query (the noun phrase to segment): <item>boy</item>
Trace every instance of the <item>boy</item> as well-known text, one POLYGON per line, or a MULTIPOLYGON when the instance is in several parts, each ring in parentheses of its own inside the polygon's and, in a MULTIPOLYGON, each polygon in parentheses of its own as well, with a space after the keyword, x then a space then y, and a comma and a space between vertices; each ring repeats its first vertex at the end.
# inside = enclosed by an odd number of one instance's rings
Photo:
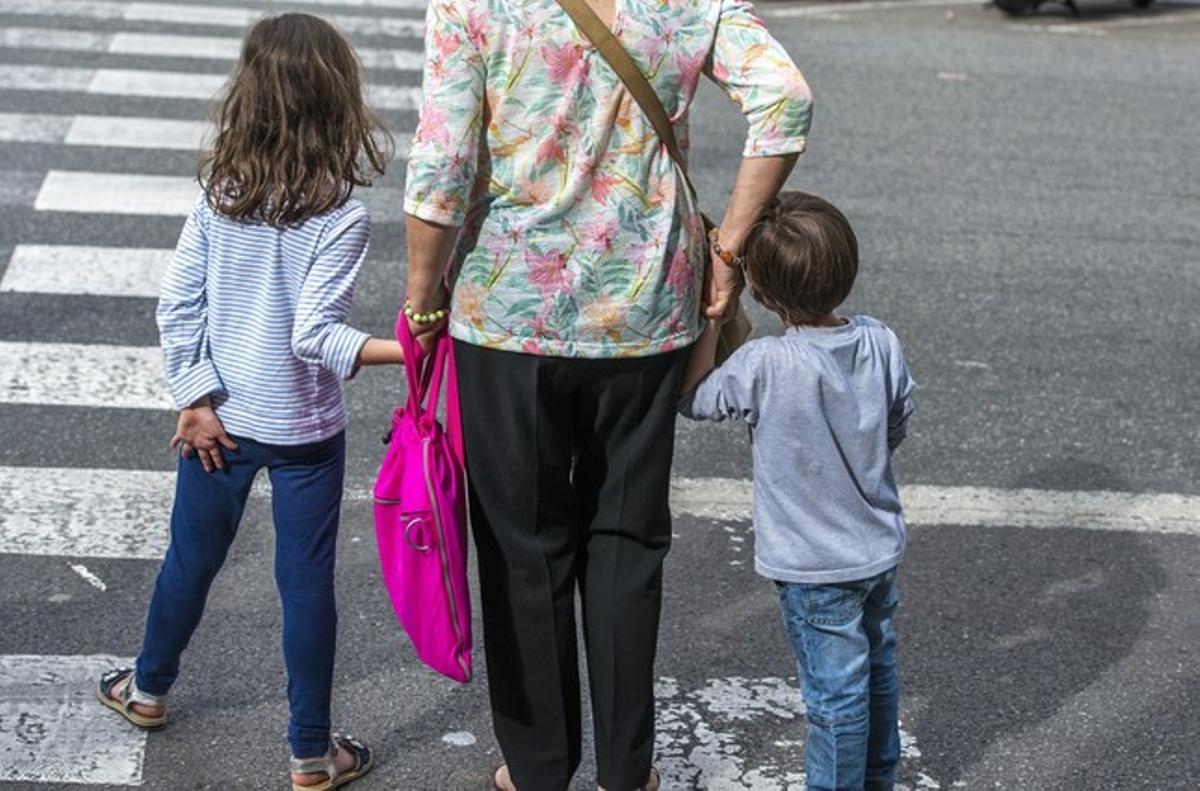
POLYGON ((713 371, 719 326, 712 321, 696 345, 683 384, 682 414, 693 419, 745 421, 751 429, 754 469, 756 569, 777 584, 784 621, 796 654, 807 713, 806 771, 809 790, 851 791, 892 789, 899 759, 898 694, 893 616, 897 606, 896 568, 905 550, 906 532, 889 456, 905 436, 914 387, 897 336, 880 321, 866 316, 841 317, 832 313, 848 296, 857 272, 857 242, 845 215, 824 200, 801 192, 783 193, 746 240, 740 261, 752 297, 784 320, 785 335, 752 340, 713 371))

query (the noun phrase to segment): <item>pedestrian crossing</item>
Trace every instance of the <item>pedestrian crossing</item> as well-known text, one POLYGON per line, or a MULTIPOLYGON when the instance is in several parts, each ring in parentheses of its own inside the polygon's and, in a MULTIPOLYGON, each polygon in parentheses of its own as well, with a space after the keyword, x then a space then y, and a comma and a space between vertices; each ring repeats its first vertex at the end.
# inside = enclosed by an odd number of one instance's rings
MULTIPOLYGON (((161 350, 146 341, 153 327, 153 303, 183 220, 198 196, 193 159, 213 138, 210 108, 240 50, 243 29, 264 14, 286 8, 308 10, 330 19, 351 37, 369 36, 368 46, 356 48, 368 75, 367 98, 384 116, 397 139, 397 161, 406 153, 420 100, 419 78, 424 0, 317 0, 150 3, 89 0, 0 0, 0 202, 16 214, 0 241, 0 406, 10 426, 39 425, 46 415, 96 415, 98 424, 125 425, 127 420, 162 420, 172 407, 163 378, 161 350), (105 327, 92 333, 63 327, 105 327)), ((62 560, 95 596, 112 596, 112 587, 87 567, 96 563, 159 561, 166 548, 175 475, 166 469, 139 469, 138 459, 78 452, 77 443, 112 442, 86 423, 66 418, 58 435, 73 438, 35 464, 0 463, 0 559, 62 560)), ((0 654, 0 783, 142 785, 146 737, 94 703, 90 690, 101 670, 131 661, 104 654, 0 654)), ((402 215, 396 162, 381 186, 356 191, 371 208, 378 233, 402 215)), ((5 445, 18 445, 27 439, 5 432, 5 445)))

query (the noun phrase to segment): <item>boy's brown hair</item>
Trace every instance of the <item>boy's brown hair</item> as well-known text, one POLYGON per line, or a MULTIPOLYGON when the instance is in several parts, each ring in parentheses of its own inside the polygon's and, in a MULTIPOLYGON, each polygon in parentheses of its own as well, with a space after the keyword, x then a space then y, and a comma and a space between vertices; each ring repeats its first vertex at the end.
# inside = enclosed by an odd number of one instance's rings
POLYGON ((775 312, 789 325, 805 324, 830 313, 848 297, 856 277, 858 264, 857 240, 848 220, 835 206, 816 196, 798 191, 782 192, 749 234, 742 248, 747 282, 753 297, 767 308, 775 312))
POLYGON ((340 33, 327 22, 307 13, 287 13, 260 20, 247 34, 237 63, 215 117, 217 134, 213 147, 200 164, 199 177, 212 210, 236 219, 265 221, 278 227, 293 224, 343 204, 357 186, 370 186, 373 174, 382 175, 393 153, 392 138, 364 101, 360 67, 354 51, 340 33))

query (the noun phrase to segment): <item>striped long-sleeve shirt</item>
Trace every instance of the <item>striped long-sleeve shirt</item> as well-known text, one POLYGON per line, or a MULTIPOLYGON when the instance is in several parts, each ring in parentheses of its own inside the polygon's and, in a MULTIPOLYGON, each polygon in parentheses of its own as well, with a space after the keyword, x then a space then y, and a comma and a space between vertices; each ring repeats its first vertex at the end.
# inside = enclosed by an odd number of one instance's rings
POLYGON ((157 313, 168 383, 175 405, 182 409, 209 395, 228 433, 271 444, 294 445, 319 441, 340 432, 348 421, 340 382, 354 375, 358 354, 369 336, 344 323, 351 306, 355 282, 368 248, 371 228, 368 211, 356 198, 331 211, 286 228, 237 221, 213 211, 201 195, 188 218, 164 280, 157 313))

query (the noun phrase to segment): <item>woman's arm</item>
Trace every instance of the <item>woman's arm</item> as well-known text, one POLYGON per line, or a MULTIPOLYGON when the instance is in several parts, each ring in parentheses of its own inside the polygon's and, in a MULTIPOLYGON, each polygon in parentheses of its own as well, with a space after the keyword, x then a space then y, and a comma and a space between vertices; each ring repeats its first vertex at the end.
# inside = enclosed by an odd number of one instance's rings
MULTIPOLYGON (((457 226, 441 225, 410 215, 406 219, 406 233, 408 253, 407 298, 416 313, 432 312, 446 306, 445 271, 459 230, 457 226)), ((421 341, 431 340, 444 325, 444 320, 429 324, 418 324, 410 319, 409 324, 414 336, 421 341)))
MULTIPOLYGON (((719 243, 723 249, 738 254, 745 238, 765 209, 778 194, 796 164, 798 152, 779 156, 749 157, 742 161, 726 211, 718 232, 719 243)), ((705 315, 712 320, 726 317, 731 305, 735 303, 743 285, 740 271, 726 264, 717 255, 711 255, 712 267, 706 298, 705 315)))
MULTIPOLYGON (((812 94, 803 76, 784 47, 772 36, 748 0, 723 0, 712 47, 703 72, 739 106, 749 125, 741 165, 728 207, 718 232, 722 249, 736 254, 764 208, 775 198, 793 168, 799 154, 805 150, 812 112, 812 94)), ((741 290, 739 273, 713 256, 713 267, 706 292, 707 316, 723 317, 741 290)))

